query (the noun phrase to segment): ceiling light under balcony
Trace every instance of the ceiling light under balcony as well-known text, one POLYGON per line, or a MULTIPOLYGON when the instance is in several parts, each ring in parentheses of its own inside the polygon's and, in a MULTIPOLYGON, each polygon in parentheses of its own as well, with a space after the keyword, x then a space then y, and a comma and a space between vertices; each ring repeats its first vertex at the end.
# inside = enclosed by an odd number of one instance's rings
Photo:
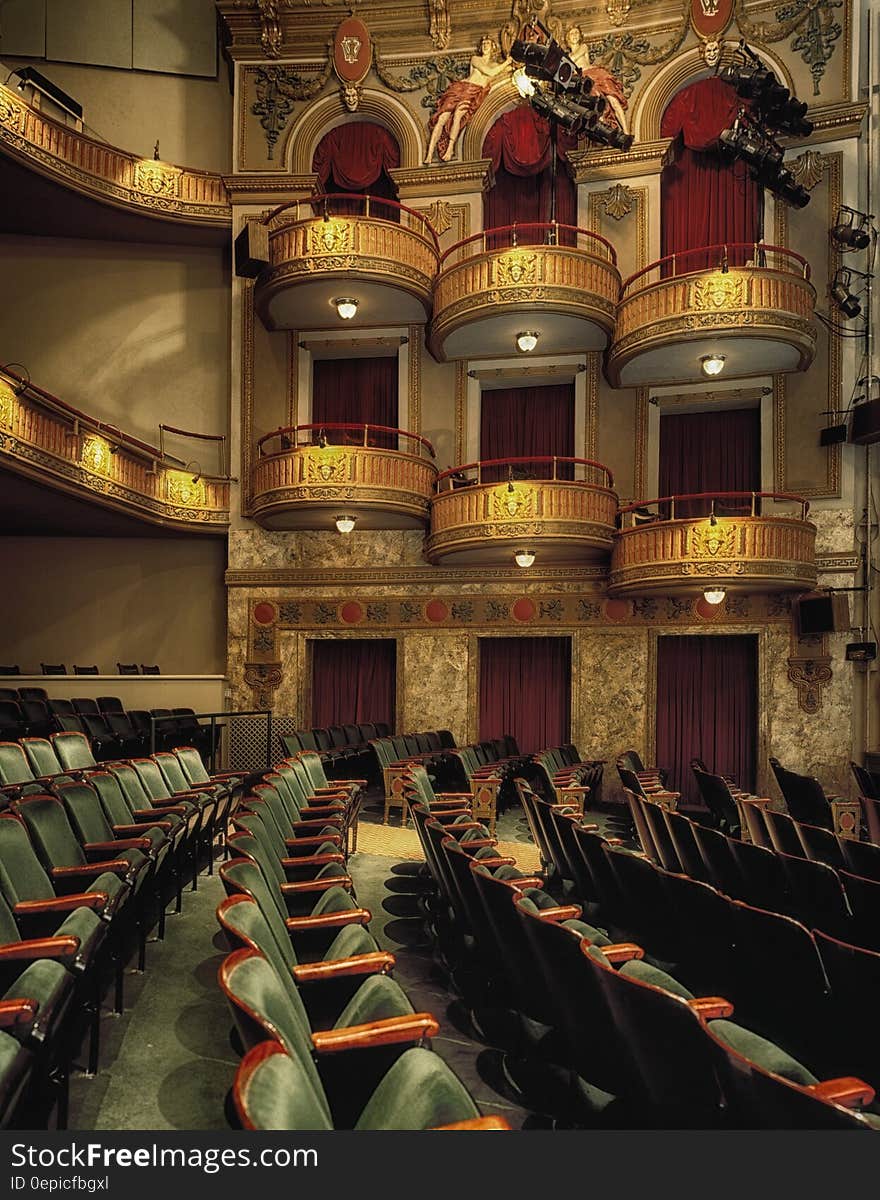
POLYGON ((717 585, 706 588, 702 594, 707 603, 711 605, 718 605, 722 603, 725 598, 726 590, 723 586, 717 585))
POLYGON ((536 557, 535 553, 527 549, 522 549, 515 552, 515 561, 518 566, 522 568, 528 568, 532 566, 536 557))
POLYGON ((349 534, 354 530, 356 522, 356 517, 349 515, 340 515, 335 518, 336 529, 343 534, 349 534))
POLYGON ((710 377, 718 376, 724 368, 726 360, 726 356, 719 354, 713 354, 701 357, 700 361, 702 370, 704 374, 710 377))
POLYGON ((332 300, 332 304, 335 306, 338 316, 343 320, 351 320, 356 315, 359 303, 357 299, 349 297, 340 297, 332 300))
POLYGON ((538 331, 521 331, 516 336, 516 343, 518 351, 522 353, 530 353, 536 348, 539 337, 538 331))

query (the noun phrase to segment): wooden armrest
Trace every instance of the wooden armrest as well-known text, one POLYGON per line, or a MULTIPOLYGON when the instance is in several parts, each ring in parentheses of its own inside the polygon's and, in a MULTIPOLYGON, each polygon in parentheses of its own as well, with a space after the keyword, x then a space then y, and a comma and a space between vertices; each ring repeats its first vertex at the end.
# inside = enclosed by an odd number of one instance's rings
POLYGON ((431 802, 431 812, 439 810, 449 812, 466 811, 470 809, 473 799, 469 793, 467 799, 447 799, 440 797, 435 797, 431 802))
POLYGON ((807 1090, 824 1099, 838 1104, 848 1108, 861 1108, 872 1103, 875 1096, 875 1089, 862 1080, 855 1077, 842 1077, 833 1079, 821 1081, 813 1085, 808 1085, 807 1090))
POLYGON ((39 1007, 37 1001, 29 998, 13 998, 0 1000, 0 1028, 10 1028, 20 1024, 26 1024, 33 1021, 36 1016, 39 1007))
POLYGON ((305 819, 310 819, 319 820, 324 819, 331 820, 339 820, 344 819, 345 811, 345 806, 329 806, 325 807, 319 806, 305 806, 299 810, 301 816, 305 819))
POLYGON ((481 828, 481 822, 471 820, 467 822, 450 822, 448 827, 456 831, 464 831, 481 828))
POLYGON ((333 833, 322 836, 310 836, 299 838, 295 838, 285 839, 285 847, 288 849, 306 848, 314 846, 319 846, 329 842, 337 846, 342 844, 342 836, 338 833, 333 833))
POLYGON ((431 1127, 435 1131, 465 1130, 484 1131, 508 1131, 512 1128, 505 1118, 497 1116, 489 1116, 476 1118, 438 1127, 431 1127))
POLYGON ((613 964, 623 963, 634 960, 641 960, 644 956, 644 949, 635 943, 617 943, 606 946, 597 947, 605 957, 613 964))
POLYGON ((497 845, 497 838, 488 837, 488 838, 473 839, 459 843, 462 849, 467 853, 469 851, 497 845))
POLYGON ((343 780, 337 781, 341 784, 355 785, 357 786, 364 787, 368 785, 368 780, 364 779, 347 778, 343 780))
POLYGON ((321 866, 331 863, 343 864, 346 858, 340 853, 326 853, 280 859, 283 869, 296 867, 321 866))
POLYGON ((606 843, 610 846, 620 846, 624 845, 623 839, 614 837, 615 838, 605 838, 606 843))
POLYGON ((123 860, 108 860, 91 863, 85 866, 54 867, 50 869, 51 878, 74 878, 78 876, 93 876, 108 872, 119 875, 128 873, 132 865, 123 860))
MULTIPOLYGON (((113 825, 113 833, 119 834, 121 839, 128 837, 135 839, 132 843, 132 847, 141 845, 139 843, 146 843, 146 848, 152 848, 152 843, 149 839, 142 836, 138 837, 138 830, 142 829, 142 825, 113 825)), ((164 825, 167 829, 170 827, 169 823, 165 821, 164 825)), ((122 842, 117 840, 116 845, 122 847, 122 842)))
POLYGON ((342 827, 342 820, 335 816, 320 820, 298 821, 291 823, 291 828, 295 830, 302 829, 321 829, 328 825, 332 826, 338 829, 342 827))
POLYGON ((378 951, 360 954, 346 958, 298 965, 291 969, 295 982, 299 984, 316 981, 356 976, 367 976, 390 973, 395 964, 395 955, 385 952, 378 951))
POLYGON ((344 1028, 312 1033, 313 1050, 319 1054, 331 1054, 350 1050, 405 1043, 418 1044, 435 1036, 439 1031, 439 1024, 431 1013, 408 1014, 344 1028))
POLYGON ((153 845, 148 838, 140 837, 131 838, 85 844, 83 848, 86 853, 112 853, 129 849, 150 850, 153 845))
POLYGON ((693 998, 687 1002, 690 1007, 695 1010, 703 1020, 717 1019, 722 1018, 726 1019, 732 1017, 734 1010, 734 1006, 724 998, 715 996, 693 998))
POLYGON ((324 892, 335 886, 340 886, 349 891, 352 885, 351 876, 343 875, 307 881, 283 883, 279 885, 281 893, 285 895, 296 895, 306 893, 324 892))
POLYGON ((67 913, 83 907, 95 910, 105 907, 108 901, 107 893, 100 891, 96 891, 43 900, 22 901, 15 904, 13 911, 14 915, 21 916, 38 915, 56 913, 67 913))
POLYGON ((0 963, 19 961, 30 961, 38 959, 52 959, 58 961, 75 957, 80 947, 80 938, 75 936, 56 936, 41 938, 29 939, 0 946, 0 963))
POLYGON ((288 917, 285 922, 287 930, 292 933, 304 931, 346 927, 353 924, 368 925, 372 917, 371 912, 366 908, 347 909, 336 913, 328 913, 317 916, 308 916, 288 917))
POLYGON ((516 861, 514 857, 495 856, 493 857, 487 857, 477 860, 481 866, 493 868, 505 865, 515 865, 516 861))
POLYGON ((579 794, 589 794, 591 790, 590 786, 582 785, 565 785, 556 789, 559 792, 579 794))
POLYGON ((442 800, 463 800, 469 802, 473 801, 473 796, 471 792, 444 792, 435 794, 435 799, 442 800))
MULTIPOLYGON (((518 889, 522 889, 532 887, 542 888, 545 884, 545 879, 540 876, 525 876, 502 881, 518 889)), ((480 865, 484 860, 478 860, 475 865, 480 865)))
POLYGON ((567 905, 563 906, 555 906, 539 910, 537 915, 542 921, 555 922, 559 922, 570 919, 578 919, 582 914, 582 908, 578 905, 567 905))
POLYGON ((134 816, 145 816, 153 814, 155 811, 175 813, 179 815, 186 815, 188 811, 185 805, 170 801, 157 800, 153 802, 151 809, 143 810, 135 810, 134 816))

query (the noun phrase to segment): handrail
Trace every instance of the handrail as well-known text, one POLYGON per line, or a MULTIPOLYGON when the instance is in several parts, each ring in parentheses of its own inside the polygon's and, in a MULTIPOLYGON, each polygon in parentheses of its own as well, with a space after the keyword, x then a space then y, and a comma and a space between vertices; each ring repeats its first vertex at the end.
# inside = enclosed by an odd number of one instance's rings
MULTIPOLYGON (((365 193, 316 193, 309 197, 287 202, 270 211, 261 223, 267 227, 282 213, 291 209, 297 210, 295 220, 269 232, 272 238, 293 225, 306 220, 327 219, 331 216, 358 216, 380 220, 389 220, 374 212, 370 212, 371 207, 386 206, 408 215, 427 233, 423 235, 432 243, 435 250, 439 255, 439 239, 436 231, 428 218, 422 213, 396 201, 382 197, 372 196, 365 193), (364 201, 364 213, 354 215, 350 212, 332 213, 327 202, 337 200, 349 204, 358 201, 364 201), (306 217, 299 217, 300 205, 308 205, 312 212, 306 217), (315 211, 316 204, 322 211, 315 211)), ((401 228, 408 228, 410 232, 419 232, 401 224, 401 228)))
MULTIPOLYGON (((760 516, 758 500, 769 499, 775 501, 789 501, 800 504, 802 508, 801 519, 806 520, 810 507, 809 501, 803 497, 796 494, 778 492, 752 491, 730 491, 728 492, 709 492, 671 495, 650 500, 641 500, 618 509, 618 517, 631 513, 635 513, 654 505, 668 504, 670 509, 670 516, 665 518, 656 513, 657 520, 675 520, 675 502, 706 500, 711 501, 710 517, 715 516, 715 500, 744 499, 750 500, 750 517, 760 516)), ((647 514, 652 518, 655 514, 647 514)))
MULTIPOLYGON (((264 443, 273 438, 308 431, 318 431, 319 435, 328 431, 337 431, 356 430, 362 433, 363 442, 347 444, 360 444, 369 449, 369 437, 371 433, 387 434, 408 439, 427 450, 430 457, 435 458, 435 451, 431 442, 423 436, 399 428, 373 424, 331 422, 333 423, 313 423, 282 427, 264 435, 257 442, 259 457, 265 456, 264 443)), ((317 445, 313 440, 287 446, 274 453, 286 453, 294 449, 317 445)), ((390 449, 387 447, 375 447, 381 449, 390 449)))
MULTIPOLYGON (((197 440, 219 443, 219 455, 220 477, 225 478, 228 474, 226 466, 226 434, 207 434, 186 430, 160 423, 159 427, 160 437, 160 453, 164 459, 165 454, 164 445, 164 434, 167 432, 182 437, 197 440)), ((200 463, 198 464, 200 475, 201 473, 200 463)))
MULTIPOLYGON (((603 473, 607 481, 606 485, 609 489, 613 488, 613 475, 610 469, 598 461, 572 456, 523 456, 477 461, 450 468, 438 474, 436 481, 438 491, 443 480, 461 476, 465 471, 477 469, 478 475, 477 480, 466 482, 481 485, 482 468, 504 466, 511 467, 522 464, 552 463, 554 468, 553 481, 565 483, 586 483, 586 480, 558 480, 556 476, 557 464, 573 464, 595 469, 603 473)), ((494 479, 493 483, 500 482, 494 479)))
MULTIPOLYGON (((650 272, 664 270, 660 282, 689 274, 704 272, 709 269, 727 270, 730 265, 731 252, 749 250, 756 261, 760 255, 769 253, 790 259, 799 264, 799 271, 789 270, 790 274, 797 274, 809 282, 810 268, 808 261, 801 255, 790 249, 760 242, 741 242, 737 243, 723 243, 690 249, 666 256, 651 263, 629 276, 623 283, 621 289, 621 300, 625 297, 632 284, 650 272), (716 268, 708 268, 702 265, 689 269, 680 269, 681 261, 697 256, 704 256, 720 251, 721 255, 716 268)), ((750 265, 756 269, 767 269, 754 261, 750 265)))
MULTIPOLYGON (((559 231, 568 231, 584 237, 599 244, 606 252, 602 257, 616 267, 617 262, 616 251, 608 240, 594 231, 553 221, 551 222, 522 222, 486 229, 457 242, 441 255, 439 264, 441 269, 451 255, 473 242, 482 241, 482 248, 476 253, 486 253, 489 248, 486 244, 486 238, 494 238, 507 233, 511 234, 511 247, 516 248, 518 241, 518 232, 524 229, 549 231, 552 239, 549 244, 560 248, 559 231)), ((497 250, 503 247, 490 247, 497 250)), ((562 246, 561 248, 574 248, 562 246)))

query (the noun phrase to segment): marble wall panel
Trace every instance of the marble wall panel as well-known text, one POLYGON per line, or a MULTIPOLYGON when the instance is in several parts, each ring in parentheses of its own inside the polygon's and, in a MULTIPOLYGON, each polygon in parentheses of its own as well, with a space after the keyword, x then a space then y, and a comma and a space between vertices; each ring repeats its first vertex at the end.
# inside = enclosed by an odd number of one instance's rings
POLYGON ((471 714, 469 708, 469 635, 464 633, 433 634, 413 631, 401 639, 403 647, 403 675, 403 697, 398 696, 398 706, 403 730, 450 729, 460 744, 466 742, 471 714))
POLYGON ((584 758, 606 758, 605 795, 614 794, 618 782, 613 760, 624 750, 635 747, 643 756, 646 751, 646 725, 648 709, 648 629, 581 630, 573 638, 572 665, 577 674, 572 716, 572 738, 584 758))
POLYGON ((231 531, 229 538, 229 569, 234 570, 293 569, 318 569, 425 564, 422 554, 424 536, 421 530, 389 530, 359 531, 348 537, 334 531, 271 531, 254 526, 247 529, 231 531))

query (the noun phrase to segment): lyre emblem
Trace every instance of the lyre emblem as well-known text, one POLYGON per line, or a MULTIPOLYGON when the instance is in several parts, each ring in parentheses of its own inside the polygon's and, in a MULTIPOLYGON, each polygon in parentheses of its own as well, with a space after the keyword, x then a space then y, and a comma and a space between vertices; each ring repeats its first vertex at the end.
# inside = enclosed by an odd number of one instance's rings
POLYGON ((356 63, 359 55, 362 43, 359 38, 352 36, 347 36, 342 39, 341 45, 344 58, 346 63, 351 64, 356 63))

